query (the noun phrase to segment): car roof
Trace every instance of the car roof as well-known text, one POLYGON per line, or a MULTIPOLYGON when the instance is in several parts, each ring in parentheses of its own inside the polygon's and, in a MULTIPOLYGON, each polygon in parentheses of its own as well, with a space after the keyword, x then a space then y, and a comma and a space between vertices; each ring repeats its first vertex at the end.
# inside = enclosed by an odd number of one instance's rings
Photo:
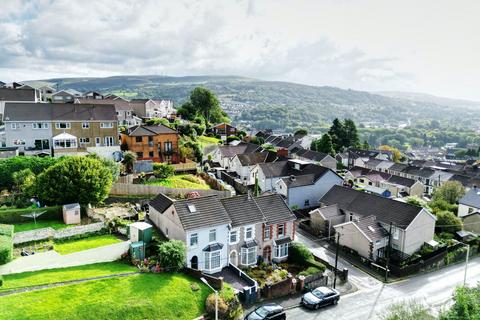
POLYGON ((334 293, 336 292, 332 289, 328 287, 324 287, 324 286, 322 287, 318 287, 314 290, 317 290, 321 292, 321 293, 325 295, 330 293, 334 293))
POLYGON ((283 307, 277 304, 271 303, 273 304, 268 304, 260 306, 259 308, 262 307, 266 309, 270 312, 278 312, 283 311, 283 307))

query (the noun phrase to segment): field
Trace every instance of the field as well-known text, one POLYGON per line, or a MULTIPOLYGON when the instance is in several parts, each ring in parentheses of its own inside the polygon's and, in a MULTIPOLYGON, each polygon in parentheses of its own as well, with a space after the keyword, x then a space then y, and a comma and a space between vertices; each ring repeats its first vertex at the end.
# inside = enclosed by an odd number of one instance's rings
POLYGON ((43 228, 50 227, 56 230, 57 230, 74 226, 75 225, 66 225, 63 221, 57 220, 38 220, 35 225, 35 221, 27 222, 15 223, 14 226, 14 231, 17 232, 21 232, 26 231, 43 228))
POLYGON ((26 287, 49 284, 79 279, 89 278, 114 274, 133 272, 138 271, 136 267, 120 262, 110 262, 108 263, 99 263, 74 267, 63 268, 42 270, 43 271, 28 272, 6 275, 4 277, 4 282, 2 287, 0 287, 0 291, 6 291, 26 287))
POLYGON ((106 235, 99 235, 86 238, 78 240, 67 240, 69 241, 55 243, 54 250, 63 255, 94 248, 109 245, 120 242, 122 241, 113 235, 108 234, 106 235))
POLYGON ((210 189, 209 185, 202 179, 196 176, 189 174, 178 174, 180 175, 175 175, 165 179, 156 179, 152 181, 147 181, 146 184, 162 186, 172 188, 177 188, 200 189, 205 190, 210 189))
POLYGON ((72 320, 89 319, 167 319, 193 319, 204 313, 205 299, 211 291, 199 281, 182 274, 174 274, 162 273, 160 274, 140 274, 122 277, 90 281, 84 283, 67 285, 58 287, 0 297, 0 319, 23 319, 27 320, 66 319, 72 320), (192 290, 191 283, 196 283, 200 289, 196 291, 192 290))

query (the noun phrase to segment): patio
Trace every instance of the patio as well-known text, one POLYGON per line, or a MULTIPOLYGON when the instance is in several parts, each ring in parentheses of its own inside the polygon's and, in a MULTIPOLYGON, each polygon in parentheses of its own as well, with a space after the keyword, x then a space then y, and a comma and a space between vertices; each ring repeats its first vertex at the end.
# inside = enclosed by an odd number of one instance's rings
POLYGON ((245 287, 250 287, 251 285, 244 279, 239 276, 238 273, 234 272, 231 267, 226 267, 221 270, 223 271, 213 274, 212 275, 212 276, 217 277, 223 277, 224 281, 229 284, 237 291, 241 291, 245 287))

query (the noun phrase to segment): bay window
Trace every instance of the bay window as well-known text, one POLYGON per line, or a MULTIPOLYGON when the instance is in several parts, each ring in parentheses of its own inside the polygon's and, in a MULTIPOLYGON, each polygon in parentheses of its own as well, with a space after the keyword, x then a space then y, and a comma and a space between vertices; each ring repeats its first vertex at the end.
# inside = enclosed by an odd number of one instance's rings
POLYGON ((220 268, 221 264, 220 251, 216 251, 212 252, 205 252, 205 264, 204 268, 207 270, 211 270, 215 269, 220 268))
POLYGON ((256 264, 257 260, 257 247, 255 246, 256 247, 247 248, 243 247, 241 250, 241 264, 246 266, 256 264))
POLYGON ((278 258, 284 258, 288 256, 288 243, 284 243, 286 244, 281 244, 277 246, 275 246, 275 257, 278 258))

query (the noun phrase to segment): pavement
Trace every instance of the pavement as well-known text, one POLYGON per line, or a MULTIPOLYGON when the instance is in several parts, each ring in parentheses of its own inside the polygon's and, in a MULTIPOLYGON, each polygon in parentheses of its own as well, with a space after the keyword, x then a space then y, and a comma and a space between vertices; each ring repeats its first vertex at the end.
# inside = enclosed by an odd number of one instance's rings
POLYGON ((65 255, 61 255, 55 251, 40 252, 30 256, 16 258, 12 261, 4 265, 0 265, 0 274, 2 275, 47 269, 69 267, 118 260, 122 254, 128 251, 129 245, 129 241, 126 241, 114 244, 82 251, 65 255))

